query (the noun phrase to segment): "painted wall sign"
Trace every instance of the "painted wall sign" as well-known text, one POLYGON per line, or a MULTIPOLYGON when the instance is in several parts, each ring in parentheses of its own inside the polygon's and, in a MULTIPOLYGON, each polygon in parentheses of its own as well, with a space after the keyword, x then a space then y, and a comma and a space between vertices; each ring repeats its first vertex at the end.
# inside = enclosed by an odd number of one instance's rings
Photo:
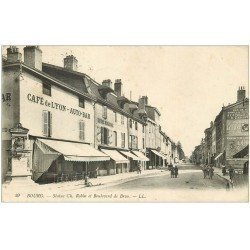
POLYGON ((249 127, 248 123, 242 123, 241 121, 239 122, 231 123, 227 124, 227 131, 238 131, 245 132, 249 131, 249 127))
POLYGON ((236 108, 231 111, 228 111, 227 114, 227 119, 248 119, 248 109, 246 108, 236 108))
POLYGON ((97 118, 97 122, 101 124, 102 124, 112 127, 114 126, 113 123, 112 123, 100 118, 97 118))
POLYGON ((70 114, 77 115, 83 117, 87 119, 90 119, 90 114, 77 109, 72 108, 68 107, 65 105, 51 101, 45 99, 45 98, 34 95, 33 95, 29 93, 27 96, 27 99, 31 102, 45 106, 55 109, 65 112, 69 112, 70 114))

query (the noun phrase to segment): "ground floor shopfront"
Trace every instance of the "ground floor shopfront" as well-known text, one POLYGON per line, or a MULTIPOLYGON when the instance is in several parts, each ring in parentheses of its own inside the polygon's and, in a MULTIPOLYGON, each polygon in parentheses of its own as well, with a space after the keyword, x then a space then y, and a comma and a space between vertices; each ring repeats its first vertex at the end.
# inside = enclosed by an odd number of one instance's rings
POLYGON ((98 169, 100 169, 103 164, 110 161, 110 157, 87 144, 78 143, 62 141, 58 140, 38 139, 34 139, 33 141, 32 174, 32 178, 35 182, 42 183, 65 181, 84 179, 86 174, 90 177, 97 177, 98 173, 98 169))
POLYGON ((112 148, 101 148, 100 146, 100 150, 111 158, 111 160, 109 161, 104 163, 101 168, 98 172, 99 175, 108 175, 124 173, 136 171, 138 171, 138 170, 140 166, 140 170, 145 170, 146 168, 146 162, 150 160, 141 152, 137 150, 128 150, 112 148))
POLYGON ((147 163, 147 169, 153 169, 162 167, 166 167, 168 165, 167 158, 164 154, 154 149, 151 149, 147 148, 146 151, 146 155, 149 159, 149 161, 147 163))
MULTIPOLYGON (((103 148, 95 149, 92 145, 76 142, 31 136, 27 136, 27 145, 29 145, 29 155, 25 164, 24 168, 29 170, 31 178, 34 182, 43 184, 52 182, 71 181, 83 179, 85 178, 86 174, 91 178, 99 176, 111 175, 144 170, 146 169, 146 163, 150 161, 143 153, 138 150, 131 150, 107 149, 103 148)), ((6 164, 6 166, 10 165, 8 168, 11 173, 11 164, 6 164)), ((6 163, 8 157, 6 153, 6 163)))

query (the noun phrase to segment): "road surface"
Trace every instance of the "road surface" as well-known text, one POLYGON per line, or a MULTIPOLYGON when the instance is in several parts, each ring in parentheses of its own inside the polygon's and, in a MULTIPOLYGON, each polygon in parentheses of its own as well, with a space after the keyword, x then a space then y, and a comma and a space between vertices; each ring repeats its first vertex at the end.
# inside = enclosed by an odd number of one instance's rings
POLYGON ((190 166, 179 166, 179 173, 178 178, 171 178, 168 170, 165 174, 160 176, 150 177, 146 177, 126 182, 107 188, 107 190, 132 190, 141 189, 145 190, 164 189, 187 189, 206 190, 221 189, 225 189, 225 183, 215 174, 212 180, 203 178, 203 174, 199 167, 188 165, 190 166))

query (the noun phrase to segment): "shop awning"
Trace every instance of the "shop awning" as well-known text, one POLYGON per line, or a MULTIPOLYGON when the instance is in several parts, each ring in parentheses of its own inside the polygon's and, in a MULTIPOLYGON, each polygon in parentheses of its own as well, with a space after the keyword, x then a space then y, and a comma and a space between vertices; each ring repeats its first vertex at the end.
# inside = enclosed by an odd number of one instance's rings
POLYGON ((78 143, 61 141, 43 139, 39 139, 39 142, 40 141, 51 148, 55 151, 63 155, 65 160, 68 161, 78 161, 85 162, 102 161, 106 161, 110 160, 110 157, 99 151, 87 144, 78 143))
POLYGON ((101 149, 102 152, 109 156, 111 156, 109 157, 117 163, 129 163, 129 160, 126 158, 116 150, 105 149, 101 149))
POLYGON ((138 151, 132 151, 132 153, 133 153, 140 158, 141 161, 149 161, 149 160, 142 152, 138 151))
POLYGON ((247 145, 247 146, 234 155, 233 154, 233 158, 243 158, 249 155, 249 145, 247 145))
POLYGON ((128 157, 133 159, 134 160, 140 161, 140 158, 131 153, 132 152, 126 151, 119 151, 120 153, 128 157))
POLYGON ((166 156, 163 155, 159 152, 155 150, 151 150, 153 153, 160 157, 164 159, 167 159, 166 156))
POLYGON ((216 156, 214 160, 216 160, 220 158, 223 154, 224 153, 218 153, 220 154, 216 156))

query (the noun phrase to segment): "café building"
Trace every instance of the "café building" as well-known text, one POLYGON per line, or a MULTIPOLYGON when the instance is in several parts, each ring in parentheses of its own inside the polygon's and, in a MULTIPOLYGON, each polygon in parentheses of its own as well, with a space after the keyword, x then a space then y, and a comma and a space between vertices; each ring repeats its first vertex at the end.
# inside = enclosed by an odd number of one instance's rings
POLYGON ((59 180, 66 180, 82 178, 85 172, 96 173, 98 166, 102 163, 110 160, 109 156, 96 149, 94 145, 95 136, 94 129, 95 115, 94 108, 95 98, 88 93, 80 90, 73 86, 78 83, 74 78, 70 78, 73 84, 69 84, 61 79, 54 77, 47 73, 42 63, 42 52, 38 46, 26 46, 24 49, 24 62, 22 62, 22 56, 17 47, 13 46, 7 49, 7 57, 3 61, 2 100, 2 180, 19 180, 31 178, 33 181, 41 183, 59 180))

